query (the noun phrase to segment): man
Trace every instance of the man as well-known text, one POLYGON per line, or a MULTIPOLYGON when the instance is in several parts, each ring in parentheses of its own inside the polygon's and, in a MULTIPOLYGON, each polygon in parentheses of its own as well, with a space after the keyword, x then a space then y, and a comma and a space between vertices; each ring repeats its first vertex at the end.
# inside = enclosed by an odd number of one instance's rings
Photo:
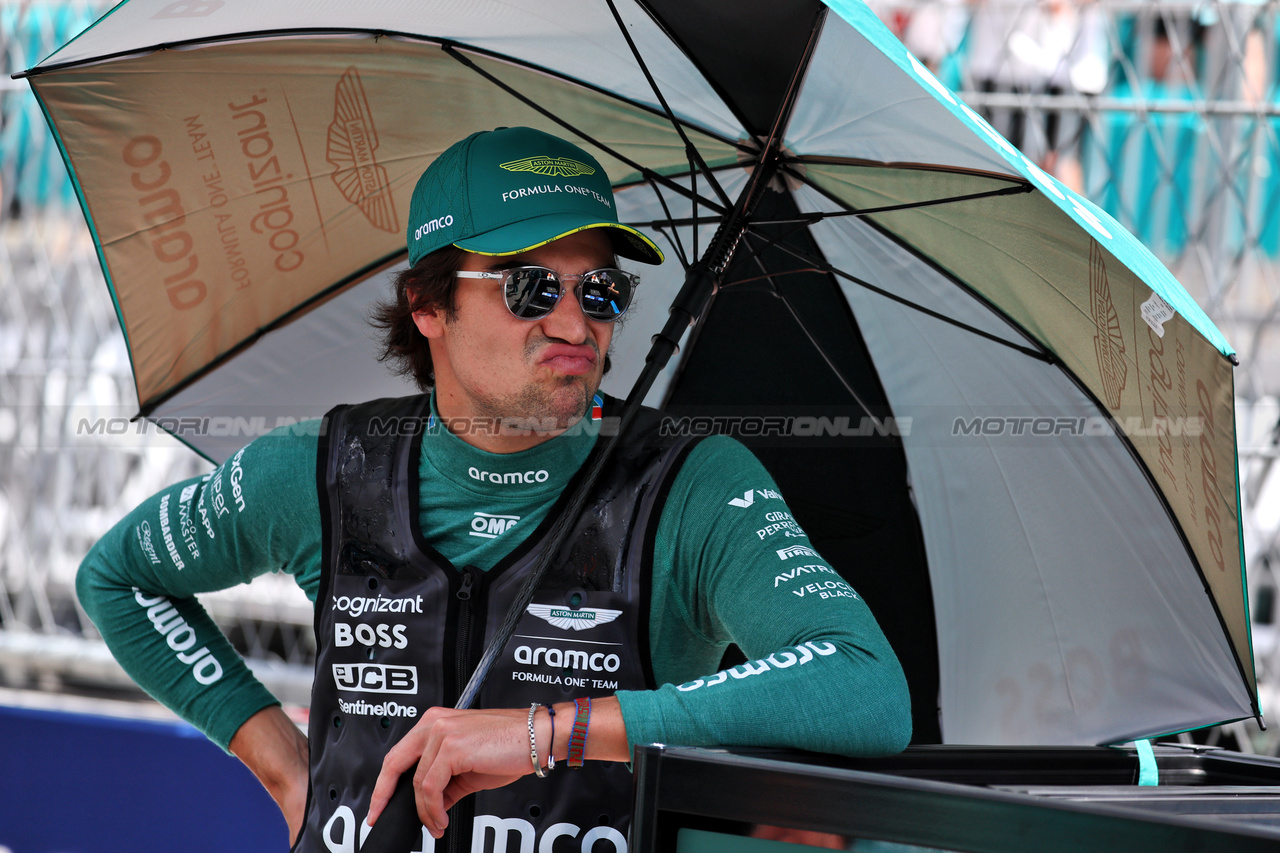
POLYGON ((475 711, 449 709, 558 517, 561 501, 596 446, 613 404, 597 395, 617 321, 629 304, 636 278, 616 268, 616 255, 658 264, 662 254, 643 235, 618 223, 608 179, 592 156, 567 142, 527 127, 473 134, 441 155, 415 187, 409 216, 409 270, 398 277, 396 302, 380 312, 387 353, 431 395, 336 408, 315 436, 285 429, 255 441, 205 478, 179 484, 143 504, 94 547, 77 578, 81 600, 118 658, 143 686, 247 764, 279 804, 299 850, 356 850, 404 772, 412 772, 425 852, 457 821, 450 850, 518 833, 523 849, 569 836, 585 850, 605 838, 622 851, 629 822, 625 763, 636 743, 779 745, 853 754, 897 752, 910 738, 909 699, 900 666, 865 605, 809 545, 766 472, 744 447, 726 438, 668 443, 642 422, 621 443, 485 685, 475 711), (308 739, 302 736, 234 654, 192 596, 278 569, 291 573, 316 604, 318 656, 308 739), (752 663, 714 673, 730 642, 740 646, 752 663), (839 594, 805 594, 809 578, 839 594))

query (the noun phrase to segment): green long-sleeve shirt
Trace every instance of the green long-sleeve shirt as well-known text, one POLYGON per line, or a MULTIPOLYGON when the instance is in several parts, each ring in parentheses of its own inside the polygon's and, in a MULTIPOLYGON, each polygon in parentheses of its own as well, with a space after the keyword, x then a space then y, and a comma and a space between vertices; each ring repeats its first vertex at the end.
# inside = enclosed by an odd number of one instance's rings
MULTIPOLYGON (((693 449, 670 490, 658 527, 651 588, 650 652, 659 690, 619 692, 629 743, 776 745, 847 754, 883 754, 904 749, 910 735, 909 697, 900 665, 866 605, 811 547, 762 465, 743 446, 727 438, 711 438, 693 449), (713 672, 729 643, 736 643, 751 662, 724 673, 713 672)), ((316 479, 317 421, 261 436, 207 476, 179 483, 146 500, 99 541, 84 560, 76 583, 80 599, 120 663, 143 688, 226 749, 239 725, 275 700, 250 672, 193 596, 276 571, 289 573, 314 602, 321 570, 321 524, 316 479)), ((518 454, 493 454, 475 448, 445 430, 425 437, 420 458, 420 526, 426 540, 455 565, 489 569, 537 527, 596 442, 599 424, 585 419, 577 429, 518 454)))

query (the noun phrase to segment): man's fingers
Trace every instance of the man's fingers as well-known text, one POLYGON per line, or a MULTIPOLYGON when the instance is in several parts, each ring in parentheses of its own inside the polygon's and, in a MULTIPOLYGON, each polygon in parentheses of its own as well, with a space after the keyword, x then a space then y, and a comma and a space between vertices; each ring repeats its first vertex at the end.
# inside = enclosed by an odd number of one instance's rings
POLYGON ((447 808, 444 793, 455 772, 449 761, 441 755, 438 743, 429 743, 414 777, 415 798, 419 817, 423 824, 434 837, 439 838, 448 824, 447 808))
POLYGON ((425 739, 414 730, 409 733, 387 753, 373 791, 366 821, 372 826, 392 796, 401 775, 419 761, 422 756, 421 742, 425 739))
POLYGON ((417 768, 413 777, 414 801, 419 820, 435 838, 440 838, 449 822, 447 811, 455 802, 476 791, 503 786, 530 772, 527 742, 527 711, 516 709, 485 711, 432 708, 386 756, 372 795, 367 820, 371 826, 378 818, 395 791, 398 779, 416 762, 417 768))

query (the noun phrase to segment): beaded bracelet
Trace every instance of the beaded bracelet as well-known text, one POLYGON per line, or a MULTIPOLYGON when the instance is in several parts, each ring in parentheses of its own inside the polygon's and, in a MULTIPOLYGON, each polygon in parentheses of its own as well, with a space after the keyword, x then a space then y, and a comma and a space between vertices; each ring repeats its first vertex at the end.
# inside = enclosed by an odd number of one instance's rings
POLYGON ((567 765, 571 768, 581 768, 583 764, 586 740, 588 732, 591 710, 591 698, 574 699, 576 714, 569 740, 567 765))
POLYGON ((535 774, 540 778, 544 778, 546 775, 540 764, 536 749, 536 737, 534 725, 534 719, 536 711, 539 706, 538 703, 532 703, 528 715, 528 728, 530 743, 530 755, 535 774))

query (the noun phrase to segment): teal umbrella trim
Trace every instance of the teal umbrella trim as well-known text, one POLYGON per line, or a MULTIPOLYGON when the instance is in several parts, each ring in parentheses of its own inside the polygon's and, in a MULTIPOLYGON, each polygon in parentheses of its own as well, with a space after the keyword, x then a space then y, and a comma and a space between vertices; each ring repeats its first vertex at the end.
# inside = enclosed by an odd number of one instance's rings
POLYGON ((91 30, 108 17, 126 4, 130 0, 122 0, 87 26, 82 31, 60 46, 34 67, 48 63, 55 56, 79 39, 83 35, 91 30))
MULTIPOLYGON (((1249 628, 1246 632, 1248 643, 1249 665, 1253 678, 1253 683, 1257 685, 1256 662, 1251 630, 1252 616, 1248 590, 1247 567, 1243 556, 1246 552, 1244 547, 1242 519, 1238 519, 1237 528, 1239 554, 1243 555, 1240 562, 1241 586, 1246 623, 1249 628)), ((1256 688, 1251 691, 1255 713, 1258 719, 1263 719, 1256 688)), ((1240 485, 1241 477, 1236 476, 1236 504, 1238 508, 1243 506, 1240 485)), ((1241 471, 1239 456, 1238 440, 1233 443, 1235 471, 1241 471)), ((1233 372, 1232 377, 1232 390, 1234 399, 1234 376, 1233 372)))
POLYGON ((107 263, 102 248, 102 244, 93 219, 90 213, 84 193, 57 127, 51 117, 44 101, 33 84, 33 93, 49 128, 64 164, 93 242, 94 247, 117 318, 118 323, 125 340, 135 387, 137 387, 137 376, 128 332, 107 263))

